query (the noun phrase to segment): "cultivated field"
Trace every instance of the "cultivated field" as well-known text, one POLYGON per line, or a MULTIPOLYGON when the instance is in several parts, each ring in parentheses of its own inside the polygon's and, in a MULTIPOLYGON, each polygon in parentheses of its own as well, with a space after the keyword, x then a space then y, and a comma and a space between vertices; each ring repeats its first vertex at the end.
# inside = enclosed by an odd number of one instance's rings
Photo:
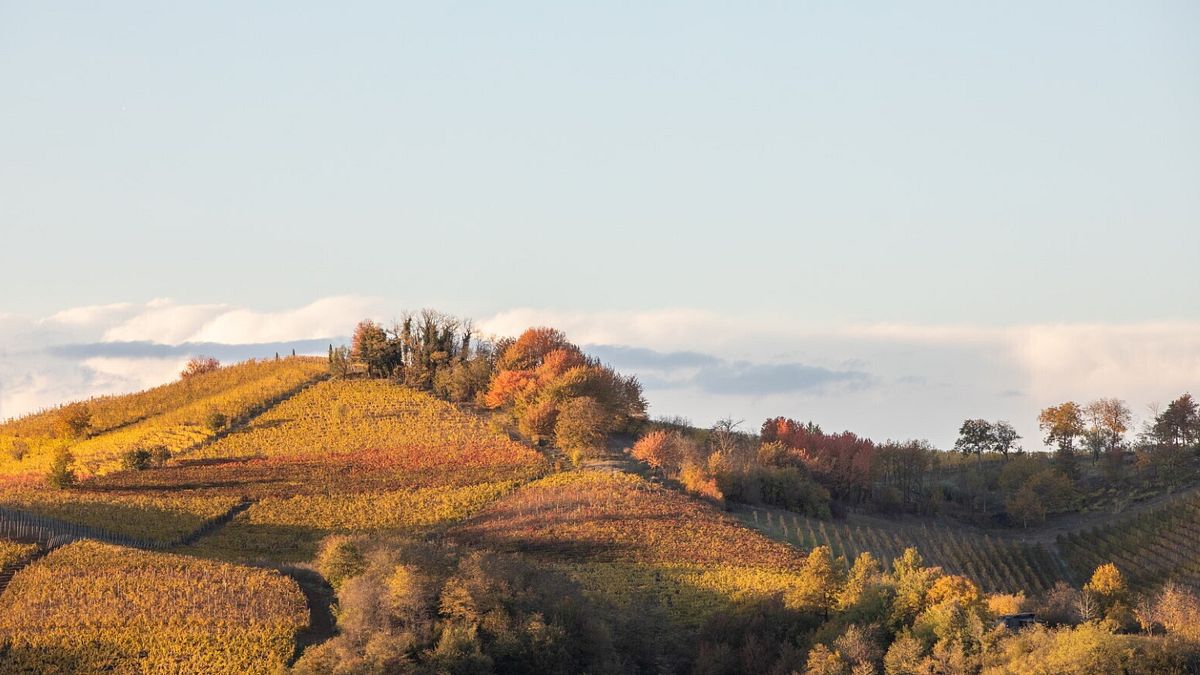
POLYGON ((18 572, 0 597, 0 671, 10 673, 83 672, 225 672, 270 673, 285 664, 294 651, 294 634, 309 622, 304 598, 294 582, 276 572, 82 541, 61 548, 18 572))

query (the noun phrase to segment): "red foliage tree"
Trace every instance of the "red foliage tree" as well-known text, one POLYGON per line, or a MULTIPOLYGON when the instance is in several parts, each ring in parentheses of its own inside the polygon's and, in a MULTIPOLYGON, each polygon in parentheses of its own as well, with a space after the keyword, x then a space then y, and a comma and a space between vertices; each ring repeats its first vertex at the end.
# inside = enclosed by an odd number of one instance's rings
POLYGON ((220 363, 216 358, 200 356, 189 359, 184 369, 180 374, 181 378, 186 379, 198 375, 214 371, 220 368, 220 363))
POLYGON ((788 418, 778 417, 765 421, 760 432, 763 443, 778 441, 793 449, 797 458, 838 497, 852 501, 860 501, 868 495, 872 486, 872 473, 878 448, 874 442, 848 431, 829 435, 812 423, 803 424, 788 418))

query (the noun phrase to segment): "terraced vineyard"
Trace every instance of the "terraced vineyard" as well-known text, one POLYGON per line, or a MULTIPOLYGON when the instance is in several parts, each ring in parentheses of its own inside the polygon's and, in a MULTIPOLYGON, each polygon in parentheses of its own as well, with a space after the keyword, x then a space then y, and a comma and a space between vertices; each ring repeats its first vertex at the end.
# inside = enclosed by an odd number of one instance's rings
POLYGON ((84 440, 67 439, 57 427, 57 412, 53 410, 0 425, 0 475, 40 474, 46 470, 55 451, 63 447, 69 447, 82 474, 103 474, 121 469, 120 455, 127 450, 163 447, 175 454, 190 449, 214 435, 204 424, 206 416, 215 410, 234 422, 245 421, 298 390, 325 376, 326 369, 322 359, 293 358, 276 361, 252 361, 192 377, 139 394, 92 399, 86 403, 91 416, 91 436, 84 440))
POLYGON ((1052 552, 1039 544, 1028 544, 965 531, 961 528, 922 525, 916 526, 890 523, 881 525, 816 520, 788 512, 749 507, 740 514, 743 521, 779 539, 805 549, 823 545, 831 548, 835 554, 852 560, 863 552, 868 552, 887 565, 908 547, 915 547, 929 564, 940 566, 949 573, 964 575, 976 580, 985 591, 1002 593, 1039 592, 1049 588, 1062 576, 1062 571, 1055 561, 1052 552))
POLYGON ((76 672, 222 672, 268 673, 279 670, 293 654, 295 633, 309 622, 304 597, 294 582, 276 572, 81 541, 63 547, 16 573, 0 599, 0 671, 13 673, 76 672))
POLYGON ((1192 494, 1160 508, 1105 526, 1059 536, 1058 545, 1070 567, 1073 579, 1077 583, 1085 582, 1097 565, 1107 562, 1115 563, 1134 590, 1147 590, 1165 581, 1172 580, 1200 589, 1200 494, 1192 494))

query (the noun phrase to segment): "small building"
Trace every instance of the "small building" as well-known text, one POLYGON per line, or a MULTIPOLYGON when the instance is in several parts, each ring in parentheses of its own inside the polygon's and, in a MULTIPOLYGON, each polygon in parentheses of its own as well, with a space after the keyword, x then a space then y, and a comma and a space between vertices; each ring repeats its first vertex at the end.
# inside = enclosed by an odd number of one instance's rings
POLYGON ((1034 613, 1020 613, 1018 614, 1002 615, 997 618, 997 625, 1003 625, 1007 630, 1017 631, 1030 626, 1040 623, 1037 619, 1034 613))

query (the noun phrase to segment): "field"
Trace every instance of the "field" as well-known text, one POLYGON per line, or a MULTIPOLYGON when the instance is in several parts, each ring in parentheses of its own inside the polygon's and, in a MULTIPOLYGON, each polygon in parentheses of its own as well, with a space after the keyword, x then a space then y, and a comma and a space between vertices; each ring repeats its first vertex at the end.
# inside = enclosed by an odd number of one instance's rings
POLYGON ((768 539, 710 506, 627 473, 584 471, 558 474, 530 484, 489 507, 450 531, 452 539, 471 545, 524 553, 567 573, 594 597, 624 606, 633 601, 653 601, 680 623, 694 625, 737 601, 765 597, 785 590, 785 601, 800 603, 798 574, 805 560, 802 551, 768 539))
POLYGON ((167 545, 183 538, 227 512, 241 501, 236 497, 168 493, 151 494, 91 492, 82 490, 54 491, 25 488, 0 490, 0 506, 44 516, 162 545, 167 545))
POLYGON ((25 560, 37 550, 37 545, 30 543, 24 543, 2 539, 0 539, 0 572, 25 560))
POLYGON ((1059 537, 1058 545, 1069 565, 1075 581, 1081 583, 1087 579, 1096 566, 1105 562, 1113 562, 1136 590, 1147 590, 1165 581, 1172 580, 1200 589, 1200 493, 1177 499, 1166 506, 1102 527, 1089 529, 1059 537))
POLYGON ((14 673, 75 672, 229 672, 268 673, 284 665, 293 653, 295 632, 308 623, 305 599, 294 582, 276 572, 165 554, 151 553, 84 541, 61 548, 18 572, 0 597, 0 671, 14 673))
POLYGON ((1039 544, 1029 544, 979 533, 962 527, 911 525, 863 519, 856 521, 822 521, 782 511, 759 508, 746 508, 741 513, 742 520, 774 537, 806 549, 822 545, 831 547, 835 554, 852 560, 863 552, 868 552, 885 564, 900 556, 907 547, 916 547, 927 563, 942 567, 946 572, 971 577, 986 591, 1000 593, 1039 592, 1049 588, 1062 576, 1052 552, 1039 544))
POLYGON ((164 447, 173 454, 183 453, 212 437, 214 433, 205 426, 205 419, 213 411, 219 412, 235 423, 244 421, 301 388, 324 376, 325 368, 321 359, 289 358, 276 361, 252 361, 188 378, 139 394, 98 398, 85 402, 92 416, 90 435, 84 439, 69 438, 57 426, 57 411, 53 410, 0 425, 0 475, 18 476, 45 472, 55 451, 67 446, 75 457, 77 472, 84 476, 119 471, 121 454, 128 450, 164 447))

